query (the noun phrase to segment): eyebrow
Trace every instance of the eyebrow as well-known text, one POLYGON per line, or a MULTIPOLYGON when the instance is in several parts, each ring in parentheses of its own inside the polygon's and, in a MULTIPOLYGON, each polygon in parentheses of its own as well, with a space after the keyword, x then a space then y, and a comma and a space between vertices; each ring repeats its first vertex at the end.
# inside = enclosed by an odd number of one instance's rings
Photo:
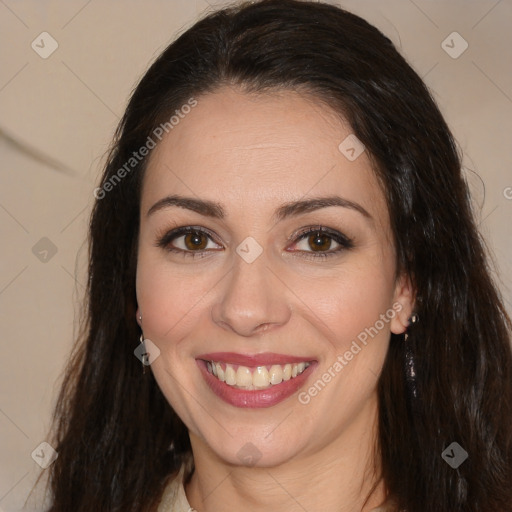
MULTIPOLYGON (((336 195, 312 198, 311 199, 294 201, 285 203, 276 209, 272 217, 273 222, 281 221, 289 217, 316 210, 327 207, 335 206, 347 208, 357 211, 369 220, 373 220, 370 214, 359 204, 336 195)), ((147 217, 160 210, 174 206, 190 210, 205 216, 218 219, 224 219, 226 216, 225 211, 220 203, 207 200, 175 195, 170 195, 159 200, 147 211, 147 217)))

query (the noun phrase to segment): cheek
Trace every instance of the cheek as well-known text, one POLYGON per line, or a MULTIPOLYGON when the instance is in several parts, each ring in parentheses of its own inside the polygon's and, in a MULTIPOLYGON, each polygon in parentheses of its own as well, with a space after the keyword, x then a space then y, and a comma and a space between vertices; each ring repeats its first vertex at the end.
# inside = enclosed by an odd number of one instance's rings
POLYGON ((177 336, 196 321, 200 314, 209 290, 213 289, 214 281, 209 277, 205 278, 204 273, 176 272, 176 266, 170 264, 160 257, 153 256, 142 250, 139 255, 136 280, 137 300, 143 319, 144 334, 151 339, 162 341, 177 336))
POLYGON ((316 324, 320 325, 326 336, 331 342, 333 350, 342 351, 355 339, 378 322, 377 327, 383 339, 389 335, 390 319, 386 318, 383 325, 379 320, 384 314, 393 315, 392 302, 394 290, 393 275, 393 266, 389 264, 390 258, 366 259, 357 264, 352 264, 331 273, 329 278, 318 280, 297 280, 295 289, 299 297, 304 297, 306 306, 313 312, 316 319, 316 324))
MULTIPOLYGON (((392 306, 394 283, 382 266, 371 271, 366 267, 360 271, 341 272, 327 282, 329 294, 318 285, 309 288, 310 293, 307 305, 311 307, 314 313, 313 320, 318 330, 327 342, 322 343, 321 367, 316 378, 328 383, 325 388, 314 381, 309 388, 305 390, 306 397, 319 408, 330 408, 334 402, 344 405, 332 414, 334 425, 356 415, 356 411, 360 410, 375 393, 375 387, 388 350, 391 321, 396 313, 392 306)), ((335 425, 331 433, 335 435, 337 430, 335 425)), ((308 411, 312 414, 316 411, 314 407, 308 411)))

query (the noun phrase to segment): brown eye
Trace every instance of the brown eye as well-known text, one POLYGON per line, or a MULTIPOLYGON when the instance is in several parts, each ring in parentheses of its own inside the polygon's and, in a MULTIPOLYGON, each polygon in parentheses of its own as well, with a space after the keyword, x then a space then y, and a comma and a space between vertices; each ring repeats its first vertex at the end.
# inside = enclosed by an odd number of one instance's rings
POLYGON ((188 226, 175 229, 158 238, 156 245, 170 252, 180 253, 184 256, 198 257, 199 256, 204 257, 212 249, 219 249, 218 245, 214 243, 212 235, 203 229, 188 226), (213 247, 208 247, 209 243, 213 244, 213 247))
POLYGON ((319 233, 311 234, 308 238, 308 242, 311 248, 315 251, 319 250, 321 251, 325 250, 329 250, 333 241, 331 237, 325 234, 319 233))
POLYGON ((353 241, 338 231, 331 230, 322 226, 306 229, 294 236, 297 238, 291 238, 296 240, 295 244, 297 251, 292 251, 304 253, 304 257, 313 259, 318 258, 324 258, 339 255, 343 252, 354 247, 353 241), (332 249, 333 243, 338 246, 332 249))
POLYGON ((207 237, 203 234, 199 232, 191 232, 184 235, 184 244, 188 250, 193 250, 197 249, 201 250, 205 248, 208 242, 207 237))

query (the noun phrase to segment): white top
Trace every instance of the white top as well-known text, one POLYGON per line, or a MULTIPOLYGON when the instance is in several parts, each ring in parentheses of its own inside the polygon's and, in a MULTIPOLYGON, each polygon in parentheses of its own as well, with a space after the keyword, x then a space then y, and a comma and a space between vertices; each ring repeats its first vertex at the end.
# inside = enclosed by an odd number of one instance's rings
MULTIPOLYGON (((181 467, 179 472, 175 478, 168 484, 163 494, 161 501, 159 505, 158 512, 198 512, 191 507, 187 499, 183 482, 186 470, 191 471, 191 464, 185 463, 181 467)), ((369 512, 395 512, 396 508, 393 507, 394 503, 392 501, 388 501, 379 507, 373 509, 369 512)))
POLYGON ((191 471, 191 465, 192 459, 191 459, 182 465, 177 475, 167 486, 164 492, 157 512, 198 512, 192 508, 188 502, 185 492, 183 481, 184 479, 185 473, 191 471))

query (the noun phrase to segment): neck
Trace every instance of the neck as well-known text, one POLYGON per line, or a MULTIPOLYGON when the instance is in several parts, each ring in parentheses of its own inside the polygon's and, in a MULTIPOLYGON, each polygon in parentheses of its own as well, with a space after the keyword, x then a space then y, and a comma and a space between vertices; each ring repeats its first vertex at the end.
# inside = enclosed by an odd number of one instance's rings
POLYGON ((377 446, 377 402, 375 396, 343 432, 308 455, 298 454, 292 459, 273 467, 252 467, 234 466, 217 457, 198 437, 191 433, 190 437, 194 456, 195 471, 185 489, 189 504, 199 512, 217 512, 221 510, 250 510, 256 512, 266 512, 270 510, 286 510, 290 512, 303 512, 307 510, 321 510, 325 512, 368 512, 385 502, 385 483, 379 478, 380 468, 377 446))

